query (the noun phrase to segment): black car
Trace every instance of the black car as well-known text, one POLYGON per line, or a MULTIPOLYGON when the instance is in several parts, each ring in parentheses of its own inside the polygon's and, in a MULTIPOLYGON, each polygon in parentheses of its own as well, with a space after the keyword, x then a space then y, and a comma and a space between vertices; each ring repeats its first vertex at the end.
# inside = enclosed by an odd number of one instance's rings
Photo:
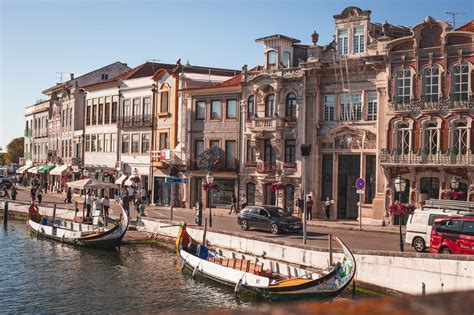
POLYGON ((300 232, 302 229, 302 223, 301 219, 292 216, 281 208, 273 206, 262 206, 248 206, 239 213, 237 220, 243 231, 252 228, 269 231, 273 234, 277 234, 283 232, 300 232))

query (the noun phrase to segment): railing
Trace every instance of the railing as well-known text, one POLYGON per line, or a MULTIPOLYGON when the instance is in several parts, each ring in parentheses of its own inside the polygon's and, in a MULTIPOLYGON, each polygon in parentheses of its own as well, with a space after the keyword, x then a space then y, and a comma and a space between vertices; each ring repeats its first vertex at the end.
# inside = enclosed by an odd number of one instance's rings
POLYGON ((276 172, 280 169, 276 163, 262 162, 258 162, 257 165, 257 170, 256 168, 257 173, 264 174, 272 174, 276 172))
POLYGON ((244 161, 244 166, 247 167, 255 167, 257 166, 257 162, 255 161, 246 161, 245 163, 244 161))
POLYGON ((187 169, 190 170, 197 170, 201 169, 199 167, 198 159, 194 158, 190 159, 188 159, 187 162, 187 169))
POLYGON ((252 120, 251 124, 250 129, 254 131, 276 131, 278 127, 279 129, 281 126, 281 120, 283 120, 279 117, 265 117, 261 118, 257 117, 253 117, 252 120))
POLYGON ((283 168, 286 169, 296 169, 296 163, 294 162, 284 162, 283 164, 283 168))
POLYGON ((381 150, 379 158, 381 164, 390 165, 428 165, 451 166, 457 166, 466 165, 474 166, 474 154, 468 152, 463 154, 461 153, 456 154, 451 152, 447 153, 430 154, 420 153, 414 153, 410 152, 406 154, 399 154, 395 151, 390 152, 384 149, 385 150, 381 150))
POLYGON ((119 117, 117 121, 118 128, 119 127, 125 128, 146 127, 152 127, 153 123, 152 116, 150 115, 138 115, 134 116, 131 116, 119 117))
MULTIPOLYGON (((213 168, 212 171, 220 171, 233 172, 237 172, 239 167, 238 160, 234 159, 235 160, 229 160, 225 161, 225 160, 220 163, 213 168)), ((201 170, 199 167, 199 163, 198 159, 194 158, 187 160, 187 169, 190 170, 201 170)))
POLYGON ((473 98, 469 98, 465 100, 457 100, 453 99, 445 100, 432 101, 426 100, 416 102, 412 99, 410 102, 402 103, 395 101, 389 103, 389 108, 393 111, 397 112, 412 111, 437 111, 442 110, 446 111, 453 110, 464 110, 474 108, 474 102, 473 98))

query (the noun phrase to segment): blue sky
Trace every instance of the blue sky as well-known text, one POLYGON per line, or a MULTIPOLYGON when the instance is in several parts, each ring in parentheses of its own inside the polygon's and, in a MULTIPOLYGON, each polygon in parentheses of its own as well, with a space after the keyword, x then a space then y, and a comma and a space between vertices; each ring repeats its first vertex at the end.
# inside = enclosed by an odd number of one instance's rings
POLYGON ((304 43, 310 43, 310 35, 315 29, 320 35, 319 44, 325 44, 331 41, 334 30, 333 15, 340 13, 346 7, 352 5, 372 10, 372 21, 408 25, 418 24, 427 14, 441 20, 450 20, 445 11, 465 13, 457 18, 463 23, 473 18, 473 0, 389 1, 344 1, 340 0, 324 1, 282 0, 225 1, 209 0, 170 1, 66 0, 0 0, 0 144, 4 149, 12 138, 23 135, 24 123, 24 109, 42 97, 41 91, 60 81, 56 72, 73 72, 76 76, 116 61, 122 61, 133 67, 148 60, 173 63, 179 58, 192 64, 240 69, 243 64, 253 66, 262 63, 261 45, 254 42, 255 38, 277 33, 281 33, 299 39, 304 43))

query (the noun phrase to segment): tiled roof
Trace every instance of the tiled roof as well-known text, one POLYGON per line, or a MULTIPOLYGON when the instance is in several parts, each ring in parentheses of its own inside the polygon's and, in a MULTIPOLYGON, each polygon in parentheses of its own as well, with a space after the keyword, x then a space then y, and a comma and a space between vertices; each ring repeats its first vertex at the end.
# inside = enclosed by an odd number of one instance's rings
POLYGON ((219 88, 220 87, 226 87, 239 86, 242 78, 242 75, 240 74, 238 75, 233 77, 229 79, 219 83, 213 87, 219 88))
POLYGON ((267 40, 278 39, 285 39, 290 41, 293 43, 300 43, 300 40, 287 36, 280 34, 276 34, 268 36, 258 38, 254 41, 258 42, 262 42, 267 40))
POLYGON ((474 32, 474 20, 472 20, 468 22, 462 26, 456 29, 458 31, 474 32))

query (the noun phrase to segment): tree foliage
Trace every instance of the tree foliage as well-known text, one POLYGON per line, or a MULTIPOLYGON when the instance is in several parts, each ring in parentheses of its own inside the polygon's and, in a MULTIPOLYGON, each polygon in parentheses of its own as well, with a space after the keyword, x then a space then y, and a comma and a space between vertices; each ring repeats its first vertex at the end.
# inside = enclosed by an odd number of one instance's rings
POLYGON ((222 160, 223 152, 220 148, 213 146, 211 146, 211 147, 203 151, 198 157, 198 165, 200 169, 204 170, 211 171, 217 168, 222 164, 222 160))
POLYGON ((23 157, 24 153, 24 139, 23 137, 19 137, 12 140, 7 146, 7 152, 5 155, 5 163, 9 164, 12 163, 18 163, 20 157, 23 157))

